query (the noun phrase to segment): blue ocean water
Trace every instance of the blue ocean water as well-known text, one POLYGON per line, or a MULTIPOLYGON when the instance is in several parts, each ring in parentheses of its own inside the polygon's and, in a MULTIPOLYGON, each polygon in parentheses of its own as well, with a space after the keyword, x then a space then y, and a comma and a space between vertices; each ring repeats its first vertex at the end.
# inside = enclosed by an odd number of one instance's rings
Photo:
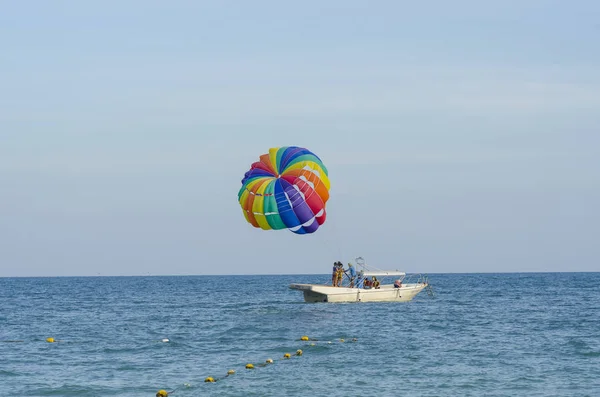
POLYGON ((435 296, 423 292, 409 303, 303 303, 301 292, 288 289, 290 282, 328 282, 329 275, 22 278, 0 278, 0 388, 10 396, 154 396, 160 388, 172 392, 171 396, 484 396, 600 396, 600 273, 521 273, 517 274, 429 274, 435 296), (308 343, 299 340, 304 334, 318 341, 308 343), (208 375, 218 379, 214 384, 203 382, 208 375), (260 368, 267 358, 272 358, 275 363, 260 368), (57 343, 46 343, 46 337, 54 337, 57 343), (303 349, 303 356, 293 356, 297 349, 303 349), (249 362, 257 367, 253 370, 244 369, 249 362), (282 360, 284 353, 292 353, 291 359, 282 360), (230 368, 237 372, 225 378, 230 368))

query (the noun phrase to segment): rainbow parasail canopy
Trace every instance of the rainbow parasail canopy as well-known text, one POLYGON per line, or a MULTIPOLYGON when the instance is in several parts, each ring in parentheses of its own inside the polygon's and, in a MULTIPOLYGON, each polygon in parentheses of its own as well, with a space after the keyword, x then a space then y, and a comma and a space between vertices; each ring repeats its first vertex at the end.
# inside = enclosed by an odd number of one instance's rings
POLYGON ((298 234, 314 233, 326 220, 326 203, 329 198, 330 183, 327 169, 316 155, 307 149, 293 145, 269 149, 269 153, 261 155, 258 161, 252 164, 250 170, 246 172, 241 182, 242 186, 238 194, 238 198, 246 220, 255 227, 267 230, 275 230, 286 229, 298 234))

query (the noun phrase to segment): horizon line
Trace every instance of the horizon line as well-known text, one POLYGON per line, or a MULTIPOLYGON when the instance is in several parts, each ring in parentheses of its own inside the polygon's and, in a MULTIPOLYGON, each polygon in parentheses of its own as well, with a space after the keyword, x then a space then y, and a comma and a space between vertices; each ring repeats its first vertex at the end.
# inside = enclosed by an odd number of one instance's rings
MULTIPOLYGON (((258 277, 263 276, 273 277, 278 276, 331 276, 331 273, 295 273, 283 274, 261 273, 255 273, 253 274, 142 274, 120 275, 63 275, 51 276, 47 275, 15 276, 0 276, 0 279, 7 278, 73 278, 125 277, 241 277, 254 276, 258 277)), ((596 273, 600 273, 600 271, 519 271, 513 272, 503 271, 493 271, 485 272, 479 271, 477 272, 422 272, 406 273, 407 276, 414 275, 437 275, 460 274, 536 274, 559 274, 596 273)))

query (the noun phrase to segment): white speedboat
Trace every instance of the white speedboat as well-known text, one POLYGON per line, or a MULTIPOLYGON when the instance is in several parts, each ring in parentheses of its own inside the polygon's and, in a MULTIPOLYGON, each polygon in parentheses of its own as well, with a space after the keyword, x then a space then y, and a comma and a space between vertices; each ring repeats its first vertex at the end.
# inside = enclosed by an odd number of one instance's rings
POLYGON ((303 291, 305 302, 404 302, 412 300, 418 293, 427 287, 429 295, 433 293, 426 277, 419 275, 410 275, 417 277, 417 281, 412 283, 407 278, 406 273, 397 270, 389 271, 371 268, 366 265, 363 258, 359 257, 356 261, 357 276, 352 288, 347 273, 340 287, 324 284, 291 284, 288 288, 303 291), (367 280, 371 281, 375 277, 380 283, 378 287, 365 285, 367 280), (391 276, 393 280, 391 284, 383 284, 384 280, 391 276))

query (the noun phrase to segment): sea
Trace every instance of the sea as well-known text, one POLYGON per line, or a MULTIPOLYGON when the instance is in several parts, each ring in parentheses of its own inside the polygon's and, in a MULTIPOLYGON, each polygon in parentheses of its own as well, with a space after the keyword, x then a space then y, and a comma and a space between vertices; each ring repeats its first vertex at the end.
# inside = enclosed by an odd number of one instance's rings
POLYGON ((301 292, 289 289, 289 283, 329 283, 330 275, 198 276, 0 278, 0 389, 5 396, 106 396, 149 397, 164 389, 171 397, 204 396, 600 396, 600 273, 486 273, 482 274, 428 274, 432 290, 421 292, 413 301, 402 303, 304 303, 301 292))

